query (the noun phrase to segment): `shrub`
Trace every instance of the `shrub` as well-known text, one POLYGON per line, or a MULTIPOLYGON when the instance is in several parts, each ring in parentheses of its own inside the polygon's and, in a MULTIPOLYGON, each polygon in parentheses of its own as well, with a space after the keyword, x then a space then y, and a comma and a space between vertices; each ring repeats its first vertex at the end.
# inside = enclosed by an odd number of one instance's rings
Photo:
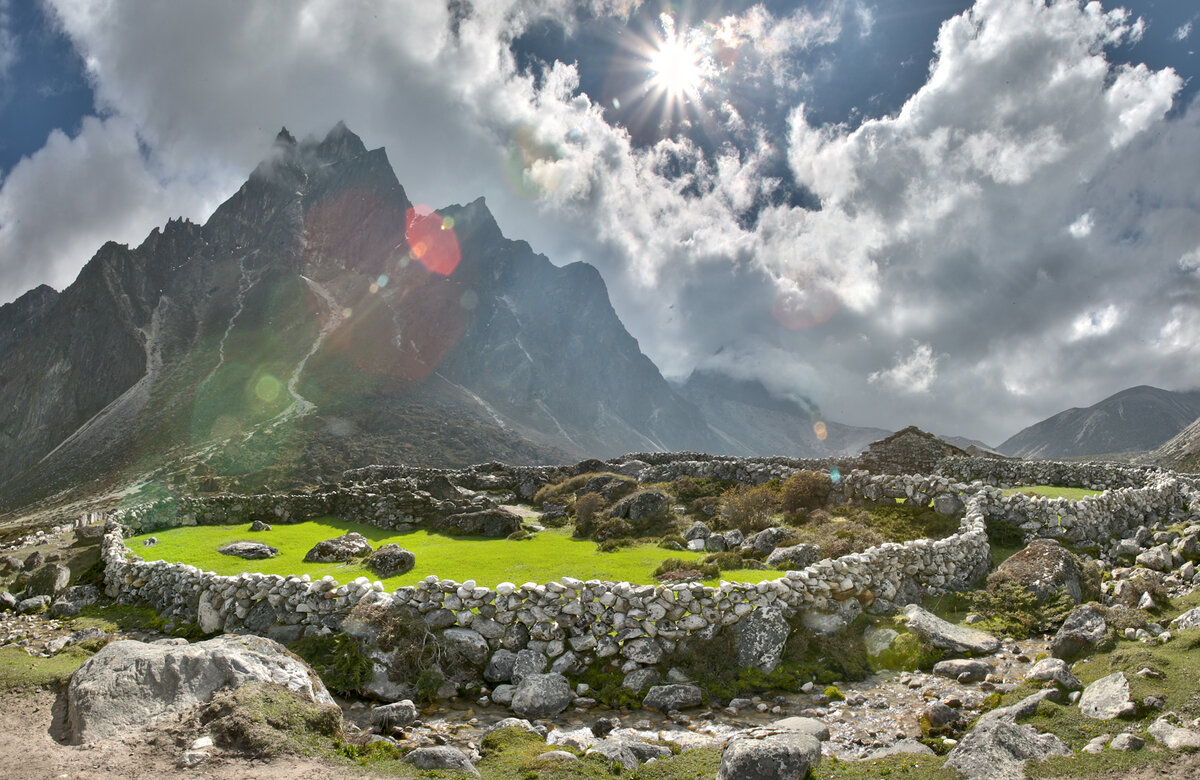
POLYGON ((703 563, 716 566, 719 570, 724 571, 740 569, 743 565, 743 561, 742 557, 739 553, 731 551, 725 551, 708 555, 703 559, 703 563))
POLYGON ((1054 598, 1043 601, 1004 572, 995 571, 988 575, 986 587, 967 596, 973 610, 985 618, 985 625, 980 627, 990 632, 1010 635, 1016 638, 1022 638, 1051 629, 1065 619, 1075 605, 1072 599, 1064 592, 1058 593, 1054 598))
POLYGON ((780 491, 780 507, 785 515, 792 515, 804 510, 815 509, 825 505, 833 485, 828 475, 817 471, 802 470, 794 473, 783 482, 780 491))
POLYGON ((326 636, 313 636, 301 638, 289 647, 310 665, 329 689, 344 695, 356 694, 371 677, 372 663, 362 652, 356 640, 345 634, 337 633, 326 636))
POLYGON ((678 479, 670 484, 670 491, 680 503, 689 504, 700 499, 712 499, 729 488, 733 484, 727 481, 714 478, 695 478, 686 476, 678 479))
POLYGON ((775 515, 779 512, 780 506, 778 492, 769 484, 756 486, 738 485, 725 492, 721 497, 722 507, 719 515, 725 527, 741 529, 747 535, 762 530, 775 524, 775 515))
POLYGON ((578 537, 591 537, 595 524, 601 515, 604 505, 604 499, 597 493, 588 493, 579 497, 575 503, 576 520, 574 535, 578 537))
POLYGON ((670 534, 662 537, 658 544, 659 548, 674 550, 682 550, 687 548, 687 541, 681 536, 677 534, 670 534))
POLYGON ((845 700, 845 697, 837 687, 830 685, 824 689, 824 695, 828 697, 832 701, 841 701, 845 700))

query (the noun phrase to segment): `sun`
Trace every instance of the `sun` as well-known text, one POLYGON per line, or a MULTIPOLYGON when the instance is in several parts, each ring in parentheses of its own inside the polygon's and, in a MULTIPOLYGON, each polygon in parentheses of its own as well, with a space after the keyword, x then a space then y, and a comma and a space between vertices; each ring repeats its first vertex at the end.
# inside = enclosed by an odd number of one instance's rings
POLYGON ((674 101, 694 98, 698 94, 703 82, 703 75, 700 64, 700 56, 693 45, 677 37, 673 36, 656 42, 655 49, 648 58, 649 70, 648 85, 652 90, 660 92, 667 100, 674 101))

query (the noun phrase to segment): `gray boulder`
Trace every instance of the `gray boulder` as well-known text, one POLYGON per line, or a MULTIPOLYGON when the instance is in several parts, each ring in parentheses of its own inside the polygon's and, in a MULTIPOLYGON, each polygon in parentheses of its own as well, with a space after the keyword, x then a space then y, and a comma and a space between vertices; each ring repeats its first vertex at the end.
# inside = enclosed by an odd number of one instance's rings
POLYGON ((660 490, 654 489, 645 489, 637 492, 618 501, 609 512, 612 517, 628 519, 632 524, 643 520, 667 514, 670 508, 670 498, 660 490))
POLYGON ((1085 717, 1101 720, 1111 720, 1118 717, 1136 714, 1136 704, 1130 700, 1130 688, 1128 680, 1123 672, 1118 671, 1095 681, 1085 688, 1079 700, 1080 711, 1085 717))
POLYGON ((481 775, 465 754, 456 748, 448 745, 437 745, 418 748, 408 753, 401 761, 422 770, 449 770, 477 777, 481 775))
POLYGON ((798 716, 793 716, 775 721, 769 724, 768 728, 778 731, 789 731, 810 735, 821 741, 828 741, 831 735, 828 726, 821 721, 814 718, 798 716))
POLYGON ((256 560, 272 558, 279 554, 279 549, 259 542, 239 541, 230 543, 218 549, 218 553, 250 560, 256 560))
POLYGON ((1200 606, 1187 611, 1177 617, 1171 621, 1171 625, 1172 629, 1177 631, 1195 628, 1200 628, 1200 606))
POLYGON ((957 514, 963 510, 964 505, 960 498, 954 493, 942 493, 933 498, 933 508, 935 512, 944 515, 953 515, 957 514))
POLYGON ((367 558, 365 565, 380 577, 386 578, 406 573, 415 567, 415 554, 395 543, 388 543, 380 547, 367 558))
POLYGON ((622 740, 602 740, 587 748, 585 755, 601 755, 612 764, 619 765, 623 772, 636 770, 639 765, 638 757, 630 748, 630 744, 622 740))
POLYGON ((744 668, 752 667, 766 673, 774 671, 780 662, 786 642, 790 632, 790 626, 777 609, 761 608, 750 613, 737 622, 732 629, 735 658, 738 666, 744 668))
POLYGON ((381 734, 387 734, 394 728, 404 728, 416 721, 419 714, 417 709, 412 701, 406 699, 400 701, 375 707, 371 711, 371 725, 377 729, 381 734))
POLYGON ((723 753, 716 780, 802 780, 819 762, 821 754, 820 742, 812 736, 796 732, 782 732, 757 739, 744 735, 735 736, 728 742, 723 753))
POLYGON ((255 519, 248 530, 252 532, 264 532, 271 531, 272 529, 271 525, 261 520, 255 519))
POLYGON ((70 570, 66 565, 59 563, 49 563, 36 570, 25 587, 25 596, 54 596, 64 589, 69 585, 71 574, 70 570))
POLYGON ((720 534, 712 534, 704 540, 704 549, 706 552, 713 553, 725 552, 728 548, 727 542, 724 536, 720 534))
POLYGON ((1200 731, 1179 727, 1172 722, 1173 713, 1167 713, 1157 719, 1148 729, 1149 735, 1157 742, 1171 750, 1178 750, 1182 749, 1193 750, 1200 749, 1200 731))
POLYGON ((984 680, 994 667, 985 661, 973 659, 950 659, 937 662, 932 669, 932 673, 939 676, 955 679, 961 682, 975 682, 984 680))
POLYGON ((1051 652, 1054 657, 1069 660, 1092 651, 1106 638, 1107 626, 1104 617, 1096 607, 1089 605, 1082 605, 1074 610, 1063 623, 1052 641, 1051 652))
POLYGON ((904 611, 909 629, 921 639, 932 646, 960 653, 967 652, 984 655, 996 652, 1000 646, 999 640, 983 632, 949 623, 915 604, 905 606, 904 611))
POLYGON ((785 527, 773 526, 753 534, 744 541, 743 545, 763 554, 768 555, 773 552, 779 545, 791 540, 794 536, 794 531, 785 527))
POLYGON ((319 542, 304 557, 304 562, 328 563, 344 562, 352 558, 367 555, 372 552, 372 547, 369 541, 362 535, 354 532, 350 532, 341 536, 319 542))
POLYGON ((529 649, 525 649, 516 653, 510 673, 510 680, 514 685, 519 684, 525 676, 544 673, 547 666, 547 657, 539 651, 529 649))
POLYGON ((1082 598, 1079 567, 1074 556, 1055 539, 1038 539, 1030 542, 1027 546, 1004 561, 997 568, 997 572, 1010 577, 1041 600, 1050 600, 1063 591, 1077 604, 1082 598))
POLYGON ((0 590, 0 610, 10 611, 15 610, 18 601, 8 590, 0 590))
POLYGON ((658 683, 661 678, 660 674, 654 667, 639 667, 626 674, 622 682, 622 687, 631 691, 638 692, 658 683))
POLYGON ((1081 690, 1083 686, 1080 680, 1071 673, 1066 662, 1058 658, 1045 658, 1035 664, 1026 675, 1026 679, 1036 681, 1052 681, 1070 691, 1081 690))
POLYGON ((238 687, 255 681, 281 684, 309 700, 327 705, 334 702, 313 670, 274 641, 260 637, 223 635, 214 639, 187 645, 165 645, 126 640, 110 643, 85 662, 73 676, 67 690, 67 730, 70 740, 76 744, 114 737, 142 727, 159 718, 176 715, 210 699, 220 689, 238 687))
POLYGON ((1174 568, 1173 558, 1167 544, 1159 544, 1137 555, 1135 561, 1137 565, 1161 572, 1168 572, 1174 568))
POLYGON ((15 608, 18 613, 23 614, 28 614, 37 612, 50 606, 52 597, 43 595, 24 598, 17 602, 15 608))
POLYGON ((684 532, 683 537, 687 541, 707 539, 712 533, 711 529, 704 522, 696 521, 684 532))
POLYGON ((643 637, 626 642, 621 649, 621 654, 626 658, 639 664, 650 665, 656 664, 662 659, 663 653, 661 645, 654 638, 643 637))
POLYGON ((46 562, 45 556, 41 551, 35 550, 26 557, 22 565, 24 571, 31 572, 41 566, 46 562))
POLYGON ((805 543, 776 548, 767 558, 768 566, 776 568, 784 568, 792 570, 798 570, 806 568, 820 559, 820 551, 816 545, 805 543))
POLYGON ((702 702, 702 695, 699 687, 691 684, 671 684, 651 687, 643 700, 643 707, 665 713, 674 710, 680 710, 700 706, 702 702))
POLYGON ((439 531, 452 535, 473 535, 494 538, 503 538, 521 529, 521 517, 510 511, 499 507, 480 511, 450 515, 437 522, 435 526, 439 531))
POLYGON ((1070 755, 1070 749, 1055 735, 1038 733, 1031 725, 1016 725, 1017 718, 1033 714, 1041 700, 1057 695, 1057 691, 1041 691, 1012 706, 991 711, 981 716, 972 730, 961 739, 948 755, 945 765, 957 770, 971 780, 1025 780, 1024 763, 1029 760, 1039 761, 1051 755, 1070 755))
POLYGON ((564 711, 573 699, 568 681, 560 674, 528 674, 518 683, 514 692, 511 707, 514 713, 521 718, 532 719, 551 717, 564 711))

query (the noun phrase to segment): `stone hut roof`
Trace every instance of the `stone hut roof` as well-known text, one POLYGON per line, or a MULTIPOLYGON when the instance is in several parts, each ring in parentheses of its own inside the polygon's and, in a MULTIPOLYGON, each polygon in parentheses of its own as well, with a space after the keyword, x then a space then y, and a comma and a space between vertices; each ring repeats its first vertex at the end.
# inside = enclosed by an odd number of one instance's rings
POLYGON ((941 439, 914 426, 910 426, 871 444, 860 457, 862 467, 874 473, 909 474, 931 474, 943 458, 967 456, 967 452, 941 439))

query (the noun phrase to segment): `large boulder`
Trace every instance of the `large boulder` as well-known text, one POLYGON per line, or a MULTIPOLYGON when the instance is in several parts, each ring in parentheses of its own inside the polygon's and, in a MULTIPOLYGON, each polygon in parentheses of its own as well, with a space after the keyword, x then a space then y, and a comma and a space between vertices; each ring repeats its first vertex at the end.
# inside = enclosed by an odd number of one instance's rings
POLYGON ((237 541, 225 545, 217 550, 221 554, 252 560, 268 559, 277 556, 280 552, 278 548, 257 542, 245 541, 237 541))
POLYGON ((415 567, 415 555, 394 542, 383 545, 370 555, 366 561, 366 566, 379 576, 386 578, 406 573, 415 567))
POLYGON ((1039 761, 1051 755, 1070 755, 1070 749, 1056 735, 1040 733, 1031 725, 1016 725, 1016 719, 1032 714, 1043 699, 1056 695, 1058 691, 1041 691, 1009 707, 993 710, 981 716, 972 730, 962 738, 947 756, 946 766, 956 769, 971 780, 1025 780, 1024 763, 1030 760, 1039 761))
POLYGON ((909 629, 927 644, 953 652, 986 655, 997 651, 1000 647, 1000 642, 996 638, 977 630, 955 625, 945 621, 916 604, 910 604, 905 607, 904 611, 909 629))
POLYGON ((326 705, 334 702, 318 677, 305 664, 272 640, 260 637, 224 635, 204 642, 182 645, 155 644, 126 640, 110 643, 82 665, 73 676, 67 690, 67 730, 70 740, 76 744, 114 737, 142 727, 159 718, 175 715, 210 700, 215 692, 256 682, 279 683, 309 700, 326 705))
POLYGON ((1136 714, 1136 706, 1130 699, 1130 684, 1123 672, 1118 671, 1092 682, 1084 689, 1079 701, 1080 713, 1086 717, 1101 720, 1110 720, 1120 717, 1136 714))
POLYGON ((997 572, 1008 577, 1031 592, 1040 600, 1051 600, 1064 591, 1076 604, 1080 602, 1082 595, 1079 565, 1074 555, 1062 547, 1058 541, 1053 539, 1038 539, 1030 542, 1027 546, 1004 561, 997 568, 997 572))
POLYGON ((499 507, 480 511, 450 515, 437 522, 435 527, 441 532, 451 535, 464 535, 483 536, 491 538, 504 538, 521 529, 521 517, 510 511, 499 507))
POLYGON ((802 543, 776 548, 767 558, 767 565, 776 568, 785 568, 791 570, 798 570, 806 568, 817 562, 820 558, 819 548, 815 545, 807 543, 802 543))
POLYGON ((470 665, 479 668, 483 667, 489 656, 490 649, 486 639, 480 633, 468 628, 449 628, 442 632, 443 644, 446 650, 470 665))
POLYGON ((1200 606, 1187 611, 1172 620, 1170 624, 1173 630, 1177 631, 1195 628, 1200 628, 1200 606))
POLYGON ((779 526, 772 526, 750 536, 744 540, 743 546, 748 547, 764 555, 769 555, 780 545, 793 539, 795 534, 794 530, 779 526))
POLYGON ((635 524, 641 521, 659 516, 665 515, 670 510, 670 498, 662 491, 655 489, 645 489, 637 492, 618 501, 610 511, 610 516, 618 518, 624 518, 635 524))
POLYGON ((1169 572, 1174 568, 1173 557, 1167 544, 1159 544, 1137 555, 1135 560, 1136 564, 1159 572, 1169 572))
POLYGON ((353 558, 368 555, 372 552, 372 547, 369 541, 363 535, 353 532, 349 532, 341 536, 319 542, 304 557, 304 562, 328 563, 344 562, 353 558))
POLYGON ((25 596, 55 596, 69 585, 71 574, 69 567, 63 564, 55 562, 46 564, 34 572, 26 586, 25 591, 25 596))
POLYGON ((524 676, 516 687, 512 698, 511 707, 514 713, 521 718, 532 719, 551 717, 564 711, 572 700, 570 685, 564 676, 553 673, 548 674, 532 674, 524 676))
POLYGON ((821 754, 820 744, 816 738, 804 733, 785 731, 757 739, 747 735, 736 736, 728 742, 723 753, 716 780, 803 780, 819 762, 821 754))
POLYGON ((994 669, 992 665, 984 661, 976 659, 950 659, 936 662, 931 669, 934 675, 955 679, 960 682, 975 682, 984 680, 994 669))
POLYGON ((1078 656, 1089 653, 1105 640, 1107 632, 1107 625, 1104 617, 1098 608, 1091 605, 1082 605, 1073 610, 1056 633, 1051 645, 1051 654, 1057 658, 1071 660, 1078 656))
POLYGON ((370 722, 380 733, 386 735, 394 728, 404 728, 416 721, 419 715, 417 708, 411 700, 406 699, 375 707, 371 711, 370 722))
POLYGON ((1200 749, 1200 731, 1178 726, 1172 722, 1173 713, 1167 713, 1156 720, 1148 729, 1148 733, 1157 742, 1171 750, 1195 750, 1200 749))
POLYGON ((750 613, 733 625, 732 629, 735 660, 738 667, 743 668, 752 667, 766 673, 773 672, 780 663, 785 645, 790 632, 790 626, 777 609, 761 608, 750 613))
POLYGON ((1027 680, 1044 682, 1051 681, 1070 691, 1083 689, 1082 683, 1070 670, 1066 662, 1058 658, 1044 658, 1033 665, 1026 676, 1027 680))

